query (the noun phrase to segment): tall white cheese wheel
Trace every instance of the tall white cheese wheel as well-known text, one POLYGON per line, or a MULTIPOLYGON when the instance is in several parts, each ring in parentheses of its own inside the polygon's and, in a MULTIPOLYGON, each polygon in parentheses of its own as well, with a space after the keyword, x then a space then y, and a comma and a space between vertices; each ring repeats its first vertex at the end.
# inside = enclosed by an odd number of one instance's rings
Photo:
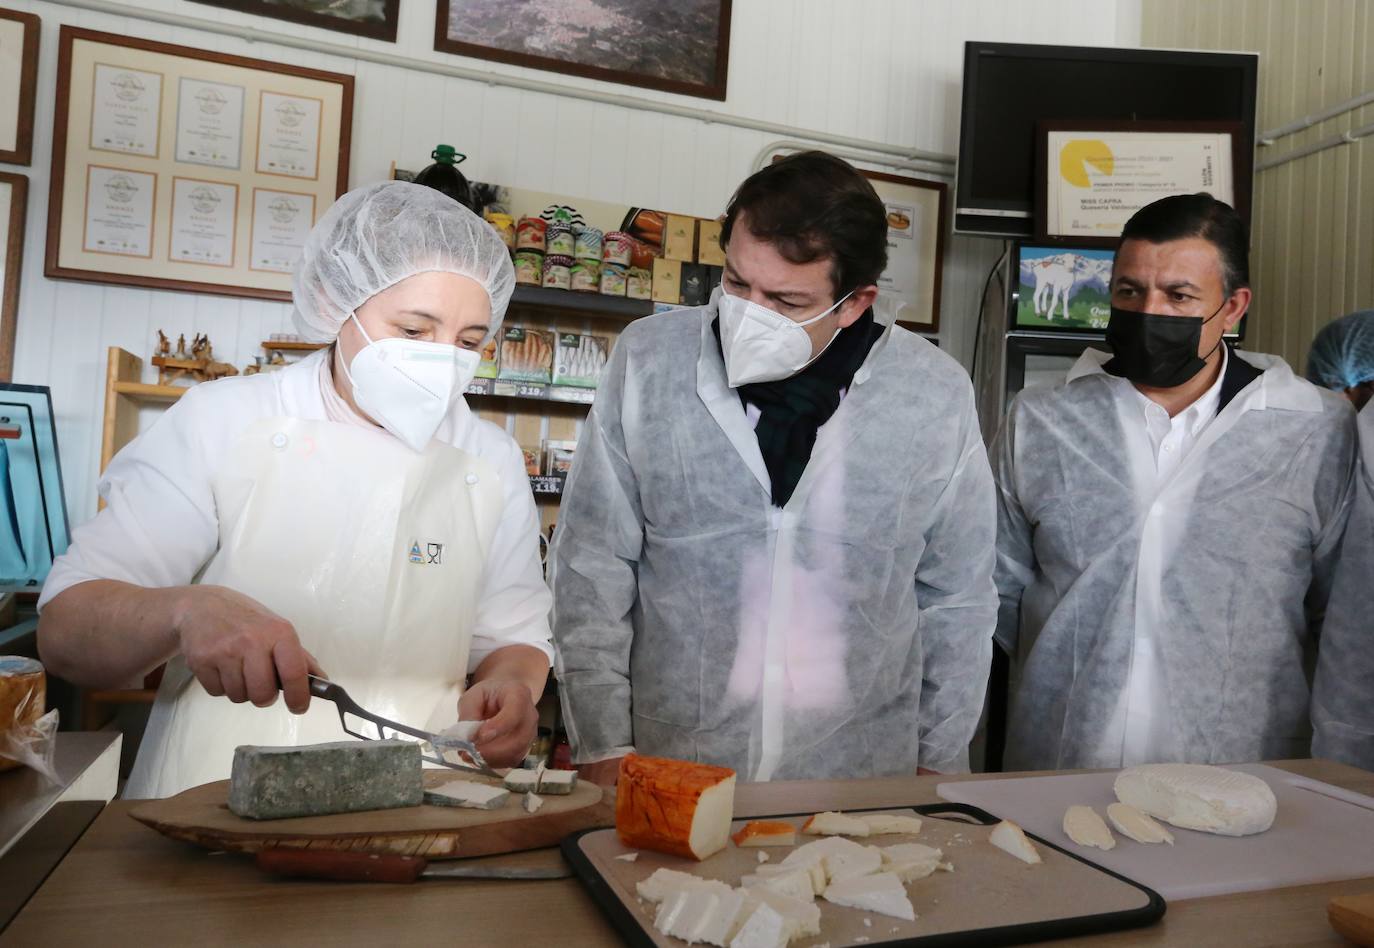
MULTIPOLYGON (((0 656, 0 735, 31 725, 44 714, 46 701, 46 682, 44 669, 41 663, 33 659, 17 656, 0 656)), ((21 765, 0 755, 0 771, 16 768, 21 765)))
POLYGON ((1278 803, 1270 787, 1261 779, 1252 775, 1208 765, 1186 764, 1152 764, 1126 769, 1115 780, 1114 789, 1118 800, 1177 827, 1230 836, 1246 836, 1266 831, 1273 824, 1278 803))

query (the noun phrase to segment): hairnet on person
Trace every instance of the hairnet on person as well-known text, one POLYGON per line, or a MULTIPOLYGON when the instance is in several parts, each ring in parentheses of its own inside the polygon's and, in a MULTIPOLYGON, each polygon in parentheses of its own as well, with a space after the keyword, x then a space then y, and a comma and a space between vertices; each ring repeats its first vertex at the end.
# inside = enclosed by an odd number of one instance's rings
POLYGON ((1345 390, 1374 379, 1374 310, 1364 310, 1351 313, 1328 324, 1315 337, 1309 354, 1307 377, 1313 384, 1332 390, 1345 390))
POLYGON ((493 338, 500 325, 514 289, 514 272, 505 243, 487 222, 456 201, 435 189, 410 183, 390 181, 357 188, 341 196, 317 222, 307 238, 293 280, 294 320, 303 338, 312 342, 333 342, 351 313, 374 295, 419 272, 446 272, 468 277, 482 285, 490 297, 492 317, 487 339, 493 338))

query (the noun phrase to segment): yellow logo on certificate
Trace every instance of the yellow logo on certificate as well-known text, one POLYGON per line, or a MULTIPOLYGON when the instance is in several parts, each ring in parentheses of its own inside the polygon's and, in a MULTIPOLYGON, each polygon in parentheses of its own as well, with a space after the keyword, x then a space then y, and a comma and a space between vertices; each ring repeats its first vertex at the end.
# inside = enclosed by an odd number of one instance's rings
POLYGON ((1060 174, 1064 181, 1073 186, 1087 189, 1090 185, 1088 166, 1091 166, 1104 175, 1112 175, 1114 168, 1114 156, 1109 146, 1101 140, 1089 139, 1075 139, 1067 142, 1060 151, 1060 174))

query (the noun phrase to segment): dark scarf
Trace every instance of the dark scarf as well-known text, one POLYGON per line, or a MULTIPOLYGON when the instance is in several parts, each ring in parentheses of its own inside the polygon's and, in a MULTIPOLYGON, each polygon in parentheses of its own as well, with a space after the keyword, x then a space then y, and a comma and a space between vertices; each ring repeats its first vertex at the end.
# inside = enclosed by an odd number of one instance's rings
MULTIPOLYGON (((772 502, 779 507, 785 506, 799 482, 811 456, 818 430, 834 413, 840 404, 842 391, 848 388, 884 328, 874 320, 871 308, 850 326, 842 330, 820 357, 796 375, 776 381, 747 384, 739 387, 738 392, 743 403, 755 405, 761 413, 755 432, 772 485, 772 502)), ((719 347, 720 331, 718 318, 712 326, 719 347)))

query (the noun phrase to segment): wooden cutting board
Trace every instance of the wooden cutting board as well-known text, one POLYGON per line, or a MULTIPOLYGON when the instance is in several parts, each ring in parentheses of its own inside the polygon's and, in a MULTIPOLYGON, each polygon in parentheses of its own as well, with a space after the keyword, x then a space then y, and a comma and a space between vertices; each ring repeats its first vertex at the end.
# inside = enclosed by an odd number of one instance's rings
POLYGON ((1263 764, 1242 764, 1226 768, 1256 775, 1270 785, 1279 805, 1274 825, 1266 832, 1249 837, 1235 838, 1170 827, 1176 845, 1140 845, 1116 833, 1117 846, 1108 852, 1076 846, 1061 829, 1064 812, 1070 804, 1091 805, 1104 817, 1107 804, 1115 802, 1113 784, 1118 771, 940 784, 936 791, 943 799, 970 804, 1017 823, 1027 830, 1096 864, 1148 886, 1173 901, 1374 876, 1374 799, 1263 764))
MULTIPOLYGON (((145 802, 132 809, 130 816, 168 837, 213 850, 251 853, 270 847, 317 848, 420 856, 427 859, 466 858, 556 846, 566 835, 585 828, 614 825, 614 813, 600 786, 579 780, 570 796, 541 795, 544 803, 533 815, 522 808, 522 795, 512 793, 503 808, 491 810, 424 805, 413 807, 265 821, 250 820, 236 816, 227 808, 228 780, 196 787, 170 798, 145 802)), ((437 769, 424 771, 425 787, 433 787, 454 779, 454 771, 437 769)), ((478 782, 499 784, 498 780, 463 776, 478 782)))

